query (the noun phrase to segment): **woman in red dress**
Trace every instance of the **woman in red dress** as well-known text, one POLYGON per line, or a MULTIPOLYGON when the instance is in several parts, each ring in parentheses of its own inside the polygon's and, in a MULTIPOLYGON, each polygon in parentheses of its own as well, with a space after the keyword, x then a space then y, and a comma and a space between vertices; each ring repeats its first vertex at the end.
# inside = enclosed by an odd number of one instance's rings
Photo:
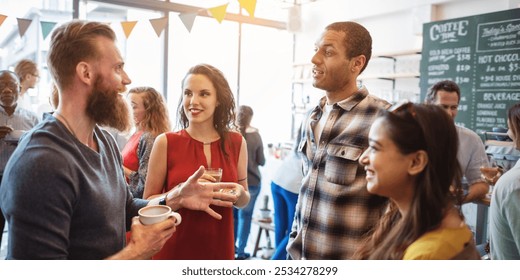
MULTIPOLYGON (((247 145, 240 133, 232 131, 235 120, 235 110, 234 99, 229 85, 221 71, 207 64, 202 64, 191 67, 183 81, 183 92, 179 105, 179 123, 182 128, 180 131, 162 134, 157 137, 150 158, 148 176, 143 196, 149 199, 175 188, 186 180, 201 166, 208 168, 222 168, 222 181, 238 183, 232 191, 235 195, 232 201, 235 207, 241 208, 246 206, 250 199, 247 183, 247 145)), ((212 206, 213 210, 222 218, 218 220, 202 211, 196 211, 185 209, 173 209, 181 214, 183 221, 174 234, 154 259, 209 259, 234 259, 234 241, 233 216, 231 208, 212 206)), ((206 175, 202 177, 209 181, 214 181, 213 177, 206 175)))

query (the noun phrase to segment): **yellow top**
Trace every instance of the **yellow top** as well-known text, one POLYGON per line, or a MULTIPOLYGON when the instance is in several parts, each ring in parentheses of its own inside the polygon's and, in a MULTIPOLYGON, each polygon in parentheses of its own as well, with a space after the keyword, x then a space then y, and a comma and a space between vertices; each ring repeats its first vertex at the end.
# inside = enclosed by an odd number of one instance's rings
POLYGON ((462 251, 464 247, 473 237, 472 233, 468 227, 465 224, 459 228, 445 228, 432 231, 426 233, 410 245, 405 251, 403 259, 406 260, 447 260, 452 258, 462 251))

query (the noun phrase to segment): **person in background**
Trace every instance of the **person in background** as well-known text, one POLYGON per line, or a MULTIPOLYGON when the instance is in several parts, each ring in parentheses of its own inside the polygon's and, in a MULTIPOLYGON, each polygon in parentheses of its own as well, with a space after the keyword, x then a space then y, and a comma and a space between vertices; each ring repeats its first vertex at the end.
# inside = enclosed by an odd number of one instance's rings
POLYGON ((234 230, 236 253, 235 259, 242 260, 250 258, 250 253, 245 252, 245 248, 249 237, 254 207, 261 188, 261 175, 259 167, 265 165, 265 158, 262 139, 257 128, 250 126, 253 115, 253 109, 245 104, 239 107, 237 118, 237 125, 241 134, 246 141, 248 158, 247 167, 247 181, 250 198, 248 205, 241 209, 233 208, 234 224, 234 230))
POLYGON ((52 35, 47 59, 50 72, 59 91, 59 105, 53 115, 46 115, 45 119, 24 135, 6 166, 0 190, 0 204, 9 224, 9 239, 7 259, 148 259, 159 250, 176 229, 174 218, 147 227, 140 223, 136 213, 142 206, 162 204, 177 209, 181 207, 204 211, 219 218, 209 205, 232 207, 233 195, 217 191, 236 186, 224 183, 198 183, 205 169, 200 168, 178 188, 151 201, 133 198, 127 186, 122 167, 122 158, 114 140, 101 126, 109 126, 125 132, 130 128, 131 121, 128 107, 121 94, 131 81, 124 69, 124 62, 116 45, 116 35, 109 25, 103 23, 73 20, 56 28, 52 35), (131 241, 125 247, 125 231, 131 227, 131 241))
POLYGON ((271 259, 274 260, 283 260, 287 259, 287 254, 286 247, 288 242, 295 211, 296 205, 298 198, 298 193, 303 179, 302 160, 300 156, 297 152, 298 145, 301 139, 301 127, 297 133, 291 152, 284 158, 282 163, 278 168, 272 177, 271 186, 271 190, 273 198, 274 210, 275 234, 275 243, 276 249, 271 259))
MULTIPOLYGON (((233 95, 228 83, 221 71, 209 64, 199 64, 189 69, 182 82, 182 93, 178 108, 180 131, 161 134, 156 138, 150 157, 144 197, 149 199, 162 194, 164 187, 167 191, 174 190, 202 165, 207 168, 222 168, 222 181, 229 182, 235 186, 224 201, 240 208, 246 207, 250 199, 247 182, 247 145, 241 134, 233 131, 235 120, 235 108, 233 95)), ((217 221, 201 212, 178 208, 173 208, 183 216, 182 226, 178 228, 176 235, 169 239, 162 250, 153 259, 203 259, 208 260, 221 259, 234 260, 233 210, 229 207, 215 207, 214 211, 223 217, 217 221)), ((204 180, 215 180, 212 176, 208 175, 204 180)))
MULTIPOLYGON (((462 126, 456 125, 459 141, 459 147, 457 157, 461 166, 463 174, 463 182, 464 192, 463 203, 466 203, 479 200, 485 197, 489 190, 489 186, 481 176, 480 168, 490 166, 484 145, 480 137, 473 131, 462 126)), ((426 96, 426 103, 438 105, 442 107, 451 117, 454 122, 458 112, 458 108, 461 97, 460 88, 454 81, 444 80, 433 85, 426 96)))
POLYGON ((19 102, 20 106, 28 110, 33 111, 31 103, 30 98, 27 93, 29 89, 35 88, 36 85, 40 78, 38 69, 36 63, 31 60, 27 59, 22 59, 16 64, 14 71, 19 77, 20 81, 21 88, 19 94, 20 95, 19 102))
POLYGON ((369 147, 361 156, 359 160, 366 171, 367 189, 371 193, 387 197, 391 199, 386 212, 360 249, 354 254, 354 259, 404 260, 417 259, 440 260, 457 259, 481 259, 473 240, 473 236, 453 198, 450 188, 453 183, 456 191, 461 188, 460 180, 461 174, 459 163, 457 159, 458 139, 454 124, 449 115, 438 106, 425 104, 416 105, 408 102, 403 104, 398 104, 375 121, 370 129, 369 138, 369 147))
POLYGON ((311 60, 313 65, 313 86, 325 91, 325 95, 302 123, 302 139, 298 147, 304 162, 303 167, 305 176, 300 191, 293 226, 287 248, 291 259, 349 259, 361 243, 364 234, 370 231, 380 218, 387 203, 387 199, 367 192, 366 187, 365 172, 359 165, 357 161, 362 153, 368 146, 368 132, 379 111, 391 106, 386 101, 370 95, 365 87, 358 88, 357 78, 366 67, 371 57, 372 41, 370 34, 363 26, 354 22, 336 22, 327 26, 315 46, 315 53, 311 60))
POLYGON ((59 102, 59 95, 58 90, 55 84, 51 83, 50 89, 50 93, 48 97, 47 102, 44 102, 38 105, 36 110, 36 114, 42 119, 44 118, 45 114, 51 114, 55 111, 58 106, 59 102))
POLYGON ((130 190, 133 196, 142 199, 150 155, 155 139, 159 134, 170 131, 170 126, 167 107, 161 94, 151 87, 139 87, 130 89, 127 96, 130 102, 133 113, 133 118, 135 127, 135 131, 129 139, 122 151, 124 172, 128 182, 130 190))
MULTIPOLYGON (((520 260, 520 165, 520 161, 516 162, 515 166, 502 175, 495 184, 491 198, 489 217, 489 225, 490 247, 491 259, 496 260, 520 260)), ((508 136, 514 141, 516 149, 520 150, 520 103, 517 103, 508 110, 508 119, 507 123, 509 128, 507 132, 508 136)))
MULTIPOLYGON (((1 183, 5 167, 9 159, 13 153, 17 145, 18 139, 12 137, 11 133, 14 131, 26 131, 35 126, 38 122, 37 116, 32 112, 18 105, 17 101, 19 97, 20 84, 18 76, 13 72, 5 70, 1 70, 0 73, 0 183, 1 183)), ((5 224, 5 219, 0 207, 0 244, 1 244, 3 232, 5 224)))

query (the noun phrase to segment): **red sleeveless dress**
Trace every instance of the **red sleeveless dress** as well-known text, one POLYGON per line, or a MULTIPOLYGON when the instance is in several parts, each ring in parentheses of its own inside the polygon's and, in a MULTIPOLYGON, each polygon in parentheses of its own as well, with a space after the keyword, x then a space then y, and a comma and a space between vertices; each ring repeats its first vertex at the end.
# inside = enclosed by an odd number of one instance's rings
MULTIPOLYGON (((219 221, 205 212, 182 209, 178 210, 182 217, 182 222, 173 235, 166 243, 161 251, 155 255, 153 259, 203 260, 234 260, 234 229, 232 208, 209 206, 223 217, 219 221)), ((203 143, 193 139, 185 130, 166 133, 168 145, 167 152, 167 182, 168 190, 187 180, 201 165, 208 167, 203 150, 203 143)), ((225 156, 220 146, 220 140, 211 143, 212 168, 223 168, 222 182, 238 182, 237 166, 242 142, 242 137, 239 133, 229 132, 226 142, 226 151, 229 157, 225 156)))

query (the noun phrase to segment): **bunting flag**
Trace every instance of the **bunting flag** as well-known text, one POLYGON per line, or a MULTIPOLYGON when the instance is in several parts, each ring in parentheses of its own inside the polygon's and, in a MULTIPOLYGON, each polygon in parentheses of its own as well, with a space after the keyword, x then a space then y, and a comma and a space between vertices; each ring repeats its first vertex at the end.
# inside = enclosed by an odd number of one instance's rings
POLYGON ((256 8, 257 0, 238 0, 240 6, 246 10, 250 16, 250 17, 254 17, 255 10, 256 8))
POLYGON ((7 17, 6 15, 0 14, 0 27, 2 25, 4 21, 7 17))
POLYGON ((133 29, 137 23, 137 21, 125 21, 121 22, 122 27, 126 37, 128 39, 133 29))
POLYGON ((168 17, 162 17, 164 18, 151 19, 149 20, 158 37, 160 37, 161 34, 167 25, 168 23, 168 17))
POLYGON ((19 33, 20 37, 23 37, 31 23, 32 23, 32 20, 29 19, 17 18, 18 24, 19 33))
POLYGON ((191 32, 197 13, 183 13, 179 14, 179 17, 187 30, 189 31, 187 32, 191 32))
MULTIPOLYGON (((220 24, 225 17, 229 1, 227 4, 206 9, 207 13, 216 19, 220 24)), ((158 37, 160 36, 168 24, 168 17, 164 17, 160 18, 152 19, 149 20, 154 30, 158 37)), ((187 30, 191 32, 195 19, 200 11, 193 13, 182 13, 178 15, 187 30)), ((238 0, 239 4, 243 8, 249 13, 250 17, 254 17, 257 1, 258 0, 238 0)), ((18 29, 20 37, 23 37, 33 21, 32 19, 17 18, 18 24, 18 29)), ((57 24, 57 22, 44 21, 40 21, 43 39, 45 40, 57 24)), ((126 38, 128 39, 138 21, 124 21, 120 22, 126 38)), ((0 28, 8 16, 0 13, 0 28)), ((108 22, 106 23, 112 25, 113 22, 108 22)))
POLYGON ((229 4, 228 2, 227 4, 211 8, 208 8, 208 10, 212 16, 213 17, 220 23, 221 23, 225 16, 227 8, 229 4))
POLYGON ((58 22, 52 22, 42 21, 40 22, 41 26, 42 34, 44 41, 58 22))

